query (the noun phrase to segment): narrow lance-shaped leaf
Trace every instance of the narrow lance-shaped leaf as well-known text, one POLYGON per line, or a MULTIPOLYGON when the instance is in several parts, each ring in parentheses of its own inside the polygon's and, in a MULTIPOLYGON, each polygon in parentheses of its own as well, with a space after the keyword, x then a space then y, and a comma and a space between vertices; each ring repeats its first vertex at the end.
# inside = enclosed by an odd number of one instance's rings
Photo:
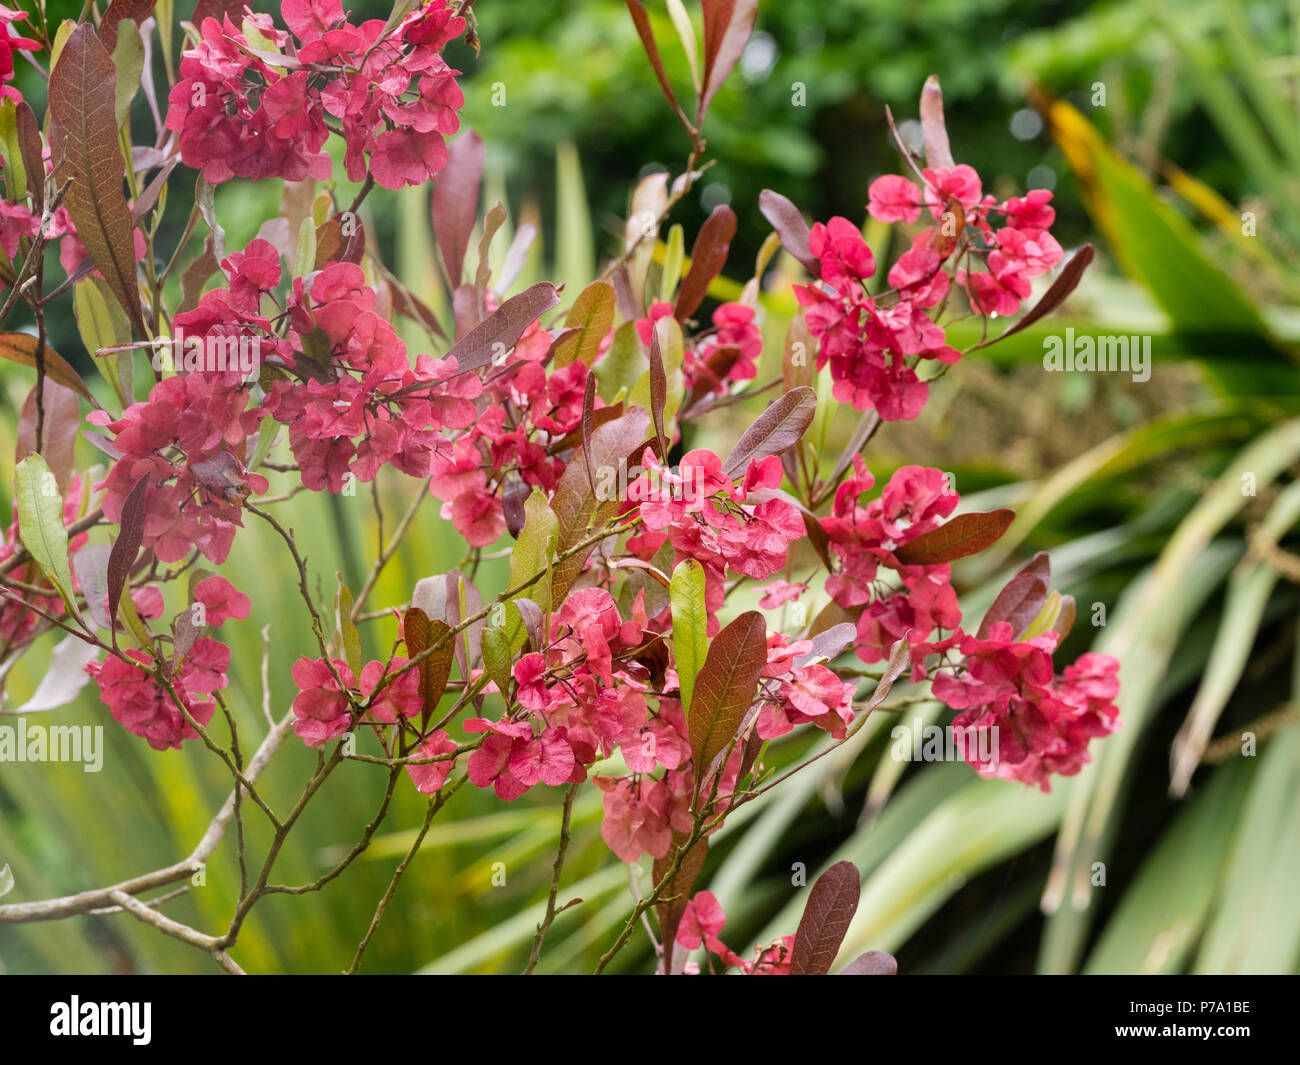
POLYGON ((796 932, 790 962, 790 975, 825 975, 829 973, 858 905, 861 887, 860 873, 851 861, 842 861, 833 865, 820 876, 813 886, 796 932))
POLYGON ((595 426, 595 404, 597 381, 595 373, 588 373, 584 389, 584 398, 579 430, 583 458, 589 486, 595 492, 595 473, 591 460, 591 450, 592 436, 595 426))
POLYGON ((705 575, 702 565, 694 559, 685 559, 674 569, 670 582, 670 599, 672 611, 672 638, 675 663, 679 680, 681 705, 685 714, 690 715, 696 678, 704 664, 708 650, 705 587, 705 575))
POLYGON ((802 215, 789 199, 770 189, 762 189, 759 199, 760 211, 773 227, 786 251, 799 261, 814 277, 820 277, 820 262, 809 249, 810 229, 802 215))
POLYGON ((1056 310, 1069 296, 1079 284, 1085 271, 1095 257, 1092 244, 1085 244, 1071 257, 1047 291, 1034 307, 998 337, 978 346, 983 347, 988 346, 1026 328, 1056 310))
POLYGON ((119 525, 119 532, 112 545, 108 563, 108 615, 114 634, 119 605, 142 543, 146 512, 146 499, 149 478, 146 474, 137 481, 124 502, 119 525))
POLYGON ((38 123, 31 107, 24 101, 18 101, 15 110, 16 127, 20 153, 24 169, 28 177, 28 192, 33 196, 35 215, 43 214, 45 202, 45 186, 42 142, 38 123))
POLYGON ((924 138, 927 164, 931 168, 952 168, 954 164, 947 133, 943 107, 943 99, 939 79, 931 74, 924 84, 920 100, 919 113, 924 138))
POLYGON ((63 522, 63 498, 57 490, 56 482, 45 461, 39 454, 31 454, 16 466, 16 504, 18 513, 20 537, 25 548, 67 605, 70 614, 80 621, 81 615, 72 592, 73 588, 68 556, 68 537, 63 522))
MULTIPOLYGON (((42 356, 45 373, 50 379, 74 391, 98 407, 97 402, 85 382, 69 363, 46 343, 42 356)), ((34 368, 36 364, 39 338, 23 332, 0 333, 0 357, 21 365, 34 368)))
POLYGON ((750 461, 781 453, 799 441, 811 423, 816 412, 817 398, 816 392, 812 387, 800 386, 784 394, 770 405, 743 434, 731 451, 723 465, 724 472, 733 477, 740 476, 748 468, 750 461))
POLYGON ((758 7, 758 0, 702 0, 704 19, 704 44, 705 48, 703 88, 700 95, 699 116, 701 120, 712 99, 738 62, 751 35, 758 7))
POLYGON ((512 349, 526 329, 560 301, 555 286, 547 282, 539 282, 505 302, 454 345, 446 354, 456 357, 460 372, 472 371, 490 363, 495 355, 512 349))
POLYGON ((42 454, 55 478, 57 488, 61 497, 65 494, 74 470, 75 445, 81 424, 80 404, 75 393, 47 377, 41 382, 44 414, 41 438, 38 446, 37 431, 41 418, 37 406, 37 389, 34 384, 23 404, 19 419, 15 457, 18 461, 37 450, 42 454))
POLYGON ((664 69, 662 61, 646 10, 640 0, 626 0, 626 4, 645 52, 665 97, 676 112, 683 115, 664 69))
POLYGON ((703 769, 735 738, 747 711, 754 700, 759 677, 766 662, 766 627, 762 614, 749 610, 720 631, 710 644, 703 667, 696 678, 688 721, 688 729, 694 763, 697 768, 696 789, 703 785, 703 769))
POLYGON ((437 177, 431 201, 431 214, 435 235, 447 276, 453 288, 461 283, 465 257, 477 215, 485 152, 484 142, 477 132, 471 129, 449 142, 447 163, 437 177))
POLYGON ((721 272, 725 264, 731 242, 737 230, 737 216, 728 205, 718 205, 701 227, 692 250, 691 263, 680 289, 674 311, 674 317, 682 322, 696 311, 705 298, 709 286, 721 272))
POLYGON ((363 655, 360 634, 352 618, 354 603, 353 595, 340 574, 335 573, 339 584, 337 603, 337 622, 340 641, 344 651, 344 655, 349 667, 355 675, 359 676, 363 665, 363 655))
POLYGON ((652 420, 659 446, 659 453, 662 460, 667 461, 668 449, 664 424, 664 411, 667 398, 667 380, 661 348, 659 329, 652 331, 649 372, 650 395, 652 420))
POLYGON ((861 713, 869 713, 882 704, 892 690, 894 684, 907 669, 910 661, 910 649, 907 640, 910 630, 892 645, 884 672, 867 703, 859 709, 861 713))
POLYGON ((148 336, 141 312, 135 265, 133 227, 122 186, 123 166, 114 111, 116 77, 112 60, 89 23, 82 23, 70 35, 50 76, 49 97, 51 146, 60 180, 71 181, 64 201, 78 233, 95 264, 126 311, 138 336, 148 336))
POLYGON ((935 565, 952 561, 978 553, 997 541, 1008 529, 1015 516, 1010 509, 1000 508, 989 512, 961 514, 936 529, 917 537, 895 551, 895 556, 906 565, 935 565))

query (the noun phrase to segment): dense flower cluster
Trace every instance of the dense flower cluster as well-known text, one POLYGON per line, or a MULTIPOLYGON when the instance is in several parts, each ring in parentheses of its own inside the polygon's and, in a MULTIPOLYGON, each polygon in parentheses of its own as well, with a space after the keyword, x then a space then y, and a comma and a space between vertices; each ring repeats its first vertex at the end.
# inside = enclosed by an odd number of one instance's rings
MULTIPOLYGON (((265 411, 289 428, 289 440, 305 486, 314 490, 341 491, 349 474, 363 482, 371 481, 385 464, 419 478, 429 477, 436 452, 451 450, 439 429, 467 429, 477 416, 473 402, 483 387, 477 375, 458 373, 455 360, 419 355, 412 366, 405 345, 388 321, 375 312, 375 291, 366 284, 362 268, 348 261, 328 264, 307 283, 296 278, 288 302, 290 354, 283 360, 290 375, 273 382, 265 401, 265 411)), ((274 276, 278 284, 278 256, 274 261, 274 276)))
POLYGON ((915 419, 927 401, 929 385, 915 372, 920 359, 952 364, 961 357, 929 312, 946 304, 951 282, 944 263, 983 261, 984 271, 960 265, 953 274, 977 313, 1005 316, 1016 312, 1030 292, 1030 280, 1057 265, 1063 250, 1047 230, 1054 220, 1050 190, 1038 190, 1002 203, 982 194, 980 178, 970 166, 960 166, 924 170, 925 188, 892 174, 872 183, 868 210, 878 221, 915 223, 926 206, 937 224, 918 232, 888 273, 889 291, 873 298, 863 284, 877 273, 874 255, 854 223, 839 216, 813 226, 809 245, 820 266, 820 285, 795 286, 796 297, 805 308, 810 333, 819 339, 818 368, 829 363, 835 398, 858 409, 875 409, 884 421, 915 419), (1005 223, 995 229, 990 218, 999 214, 1005 223))
MULTIPOLYGON (((102 663, 90 662, 85 669, 95 678, 101 697, 114 719, 131 732, 145 739, 154 750, 180 747, 184 741, 199 736, 192 721, 206 727, 217 708, 211 694, 226 687, 231 656, 229 647, 212 637, 197 636, 176 662, 155 661, 154 656, 140 650, 127 650, 123 657, 109 656, 102 663), (153 670, 160 670, 166 678, 170 691, 155 678, 153 670)), ((241 619, 248 616, 251 601, 223 578, 214 575, 195 585, 195 600, 204 606, 205 625, 217 627, 230 618, 241 619)), ((145 618, 160 616, 163 608, 162 594, 153 586, 132 595, 145 618)))
POLYGON ((701 448, 685 454, 675 469, 662 464, 648 447, 642 458, 643 475, 628 485, 629 506, 637 508, 645 530, 627 544, 630 550, 651 560, 666 542, 674 551, 674 565, 690 558, 702 565, 706 580, 706 604, 710 617, 710 634, 717 630, 716 612, 723 604, 725 575, 730 572, 758 579, 770 577, 786 564, 788 546, 806 535, 799 509, 775 494, 784 477, 779 458, 771 455, 751 463, 739 482, 723 471, 720 458, 713 452, 701 448))
POLYGON ((268 14, 247 15, 239 25, 227 14, 221 21, 206 17, 199 28, 200 43, 182 54, 180 77, 170 94, 167 127, 178 132, 182 160, 215 184, 234 177, 261 178, 277 176, 290 181, 330 177, 330 158, 322 148, 332 131, 340 131, 346 143, 345 167, 349 180, 360 181, 369 174, 380 186, 393 189, 428 182, 444 167, 448 156, 444 136, 456 132, 464 96, 439 52, 464 31, 465 19, 453 16, 445 0, 430 0, 384 36, 384 20, 369 20, 356 27, 345 19, 341 0, 286 0, 281 9, 290 33, 277 29, 268 14))
POLYGON ((858 500, 875 483, 859 455, 855 457, 854 473, 837 488, 831 515, 822 521, 833 552, 840 559, 840 569, 826 580, 826 590, 841 607, 859 610, 857 652, 866 663, 878 662, 887 656, 892 644, 906 636, 915 643, 925 640, 936 628, 955 629, 961 620, 947 565, 905 565, 894 553, 916 538, 939 527, 958 505, 959 499, 942 470, 906 465, 895 473, 879 497, 864 506, 858 500), (880 567, 891 569, 899 578, 900 587, 889 587, 880 580, 880 567))
POLYGON ((1073 776, 1090 760, 1086 749, 1091 739, 1109 734, 1118 726, 1118 661, 1109 654, 1085 654, 1060 677, 1054 676, 1051 655, 1057 643, 1057 634, 1049 631, 1040 636, 1017 642, 1010 623, 993 623, 986 640, 965 634, 957 645, 964 658, 953 672, 939 672, 932 685, 935 696, 960 713, 953 721, 954 729, 994 731, 996 743, 968 746, 967 757, 982 776, 1015 779, 1050 792, 1050 775, 1073 776))

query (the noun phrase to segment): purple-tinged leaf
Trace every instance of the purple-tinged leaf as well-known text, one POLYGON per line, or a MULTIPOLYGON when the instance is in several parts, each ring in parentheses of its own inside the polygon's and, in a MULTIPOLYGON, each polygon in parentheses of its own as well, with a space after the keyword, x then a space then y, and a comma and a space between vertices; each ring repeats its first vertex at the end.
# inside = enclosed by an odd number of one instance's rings
POLYGON ((697 790, 703 783, 703 769, 737 737, 739 728, 756 695, 756 686, 767 659, 766 626, 763 616, 757 611, 748 611, 723 628, 710 643, 704 664, 695 680, 688 717, 688 730, 696 776, 697 790))
POLYGON ((102 628, 111 630, 113 626, 106 612, 106 605, 108 590, 108 565, 111 549, 107 544, 88 544, 71 557, 71 568, 86 602, 87 610, 93 620, 102 628))
POLYGON ((27 176, 28 190, 34 201, 34 214, 39 217, 43 214, 45 201, 45 170, 41 137, 38 123, 33 111, 26 101, 19 100, 15 109, 16 124, 20 155, 27 176))
POLYGON ((936 565, 946 563, 978 553, 996 542, 1009 528, 1016 515, 1011 509, 1000 508, 989 512, 960 514, 936 529, 915 538, 895 551, 895 557, 905 565, 936 565))
POLYGON ((794 661, 794 668, 798 669, 812 662, 823 659, 831 662, 857 639, 857 627, 849 623, 838 623, 812 637, 812 648, 794 661))
POLYGON ((1040 552, 1015 574, 998 595, 984 617, 977 632, 977 639, 986 639, 993 624, 1002 621, 1010 623, 1014 634, 1022 633, 1038 614, 1047 598, 1050 578, 1050 558, 1046 552, 1040 552))
POLYGON ((59 181, 71 181, 63 202, 93 262, 125 310, 138 337, 149 336, 141 311, 134 252, 133 226, 123 190, 123 164, 115 115, 115 70, 111 58, 89 23, 80 24, 69 36, 49 77, 50 142, 59 181))
POLYGON ((485 145, 478 133, 470 129, 448 143, 448 161, 436 179, 431 204, 431 214, 434 231, 448 279, 453 289, 461 284, 465 257, 478 214, 480 188, 485 158, 485 145))
POLYGON ((751 35, 758 7, 758 0, 702 0, 704 23, 704 72, 698 112, 701 121, 712 99, 738 62, 751 35))
POLYGON ((851 861, 842 861, 833 865, 814 883, 796 932, 790 962, 790 975, 828 975, 857 908, 861 889, 860 872, 851 861))
POLYGON ((37 433, 38 414, 36 400, 36 385, 29 391, 20 414, 15 455, 16 462, 37 451, 44 457, 54 477, 60 496, 66 492, 74 469, 75 445, 81 421, 80 407, 77 395, 48 377, 43 380, 43 407, 44 415, 41 440, 38 448, 37 433))
POLYGON ((626 0, 626 4, 645 52, 665 97, 676 112, 684 117, 666 74, 649 19, 644 6, 639 0, 626 0))
POLYGON ((690 267, 680 287, 673 315, 679 322, 691 317, 705 299, 709 286, 721 272, 725 264, 730 244, 737 230, 737 217, 732 209, 725 204, 716 206, 699 230, 692 250, 690 267))
POLYGON ((786 251, 802 264, 814 278, 820 278, 820 262, 811 252, 809 247, 810 229, 802 215, 790 200, 770 189, 762 189, 759 199, 760 211, 773 227, 786 251))
POLYGON ((494 356, 507 352, 513 348, 527 328, 539 319, 541 315, 558 304, 559 299, 555 285, 546 282, 540 282, 504 302, 466 335, 455 343, 446 355, 457 357, 459 372, 474 371, 494 361, 494 356))
POLYGON ((664 424, 664 411, 667 400, 667 378, 660 343, 660 332, 657 327, 652 330, 652 337, 649 356, 649 377, 652 420, 659 446, 659 454, 664 457, 669 453, 664 424))
POLYGON ((885 951, 866 951, 840 971, 839 975, 897 975, 898 967, 896 959, 885 951))
MULTIPOLYGON (((615 516, 622 505, 614 491, 609 498, 601 498, 588 481, 585 458, 581 463, 571 461, 562 475, 553 496, 551 506, 558 520, 557 556, 564 555, 589 536, 593 528, 599 528, 615 516)), ((617 418, 596 427, 590 436, 589 455, 598 488, 645 441, 650 419, 647 410, 635 405, 617 418)), ((580 573, 591 549, 579 551, 555 564, 553 576, 553 602, 562 602, 580 573)), ((635 466, 640 461, 637 457, 630 465, 635 466)))
POLYGON ((723 465, 723 471, 734 478, 743 475, 752 460, 758 460, 771 455, 778 455, 799 441, 811 423, 816 412, 817 396, 814 388, 803 386, 791 390, 772 403, 745 431, 732 449, 723 465))
POLYGON ((146 516, 146 498, 150 478, 147 473, 139 479, 129 493, 123 505, 118 534, 113 542, 108 561, 107 572, 108 616, 115 643, 116 622, 120 601, 141 546, 146 516))
MULTIPOLYGON (((702 869, 708 850, 708 838, 701 838, 683 857, 680 867, 662 895, 670 900, 657 905, 657 913, 664 949, 663 965, 670 975, 680 972, 677 955, 676 932, 690 898, 691 890, 702 869)), ((655 860, 652 869, 653 882, 657 885, 670 871, 676 849, 685 843, 688 838, 685 834, 674 832, 672 851, 664 858, 655 860)), ((681 963, 685 962, 685 954, 681 953, 681 963)))
POLYGON ((870 698, 859 710, 863 713, 869 713, 884 702, 896 681, 908 669, 910 662, 910 646, 907 641, 910 630, 892 645, 886 664, 885 670, 870 698))

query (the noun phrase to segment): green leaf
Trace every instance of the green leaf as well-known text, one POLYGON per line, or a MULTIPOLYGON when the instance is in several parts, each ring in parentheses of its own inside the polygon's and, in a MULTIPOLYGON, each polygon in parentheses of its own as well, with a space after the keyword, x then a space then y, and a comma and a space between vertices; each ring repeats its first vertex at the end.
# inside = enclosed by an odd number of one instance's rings
POLYGON ((17 101, 6 97, 0 100, 0 156, 3 156, 3 171, 5 179, 8 200, 21 202, 27 195, 27 178, 21 151, 17 121, 17 101))
POLYGON ((1292 724, 1272 736, 1263 751, 1232 845, 1214 917, 1207 928, 1193 971, 1198 974, 1293 974, 1300 949, 1300 907, 1296 906, 1295 887, 1300 877, 1300 832, 1295 831, 1300 815, 1300 725, 1292 724))
POLYGON ((315 269, 317 250, 316 225, 311 217, 305 217, 299 228, 297 251, 297 276, 305 277, 315 269))
POLYGON ((582 291, 565 319, 565 328, 574 331, 566 334, 555 345, 553 351, 553 366, 561 368, 575 361, 581 361, 590 366, 595 362, 601 343, 613 324, 615 313, 615 295, 613 287, 604 281, 596 281, 582 291))
MULTIPOLYGON (((83 343, 93 357, 102 349, 127 345, 131 338, 130 323, 102 278, 91 276, 77 283, 74 288, 74 314, 83 343)), ((115 394, 124 409, 134 401, 132 351, 120 351, 102 357, 101 370, 112 386, 115 394)))
MULTIPOLYGON (((559 529, 559 521, 550 506, 544 492, 534 488, 525 503, 525 522, 511 554, 510 565, 510 587, 514 588, 533 576, 550 568, 559 529)), ((521 594, 535 601, 544 612, 552 610, 551 577, 545 576, 521 594)))
POLYGON ((1179 814, 1159 840, 1121 896, 1083 970, 1087 974, 1165 974, 1181 972, 1204 929, 1232 837, 1238 829, 1240 812, 1251 776, 1249 761, 1241 759, 1216 771, 1204 789, 1179 814))
POLYGON ((669 229, 661 275, 660 299, 665 302, 671 301, 680 280, 685 254, 683 227, 678 222, 669 229))
POLYGON ((351 618, 354 602, 354 598, 348 586, 343 582, 341 574, 335 573, 339 583, 338 596, 336 602, 337 623, 340 642, 344 650, 345 659, 354 675, 359 676, 363 665, 363 655, 360 635, 351 618))
POLYGON ((497 686, 503 700, 508 700, 511 674, 511 662, 512 656, 511 639, 503 628, 486 628, 482 634, 481 645, 484 666, 488 676, 497 686))
POLYGON ((130 19, 123 19, 117 25, 117 37, 112 49, 112 58, 116 73, 114 107, 116 126, 121 127, 128 119, 131 104, 140 86, 144 63, 144 48, 139 30, 135 22, 130 19))
POLYGON ((37 454, 31 454, 16 467, 16 504, 18 512, 20 535, 23 545, 66 604, 71 615, 81 622, 81 615, 72 592, 73 586, 68 557, 68 535, 63 523, 63 499, 57 490, 56 481, 44 458, 37 454))
POLYGON ((707 629, 707 614, 705 602, 705 575, 702 565, 694 559, 686 559, 674 569, 670 583, 670 597, 672 613, 672 636, 675 664, 678 675, 683 710, 689 717, 696 678, 704 664, 708 650, 707 629))
POLYGON ((601 362, 598 377, 598 394, 607 403, 613 403, 623 396, 628 395, 649 369, 647 354, 637 335, 634 321, 624 323, 617 328, 612 342, 601 362))

